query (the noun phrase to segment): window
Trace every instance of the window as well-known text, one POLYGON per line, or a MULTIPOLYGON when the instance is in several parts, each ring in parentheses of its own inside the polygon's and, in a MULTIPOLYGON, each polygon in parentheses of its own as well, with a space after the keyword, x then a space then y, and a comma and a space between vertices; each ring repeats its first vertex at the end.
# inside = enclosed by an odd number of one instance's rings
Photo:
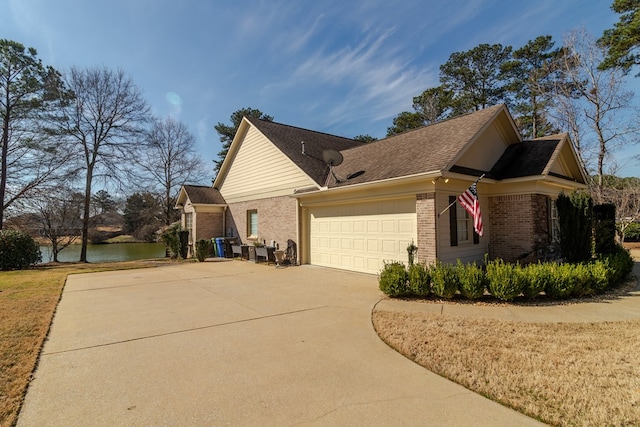
POLYGON ((257 210, 247 210, 247 234, 248 238, 258 238, 258 214, 257 210))
POLYGON ((479 239, 480 237, 473 228, 472 218, 464 208, 457 200, 457 196, 449 196, 449 204, 452 206, 449 208, 450 242, 451 246, 457 246, 460 244, 479 244, 479 239), (471 243, 471 236, 473 241, 471 243))
POLYGON ((456 203, 455 207, 456 209, 457 233, 457 239, 458 243, 468 243, 471 225, 471 218, 469 214, 466 210, 460 203, 456 203))
POLYGON ((192 230, 193 226, 193 213, 185 213, 185 228, 189 233, 189 242, 193 242, 192 230))
POLYGON ((558 243, 560 238, 559 233, 559 228, 560 230, 558 212, 557 210, 556 201, 552 199, 549 199, 549 207, 550 205, 549 214, 549 225, 550 239, 552 244, 558 243))

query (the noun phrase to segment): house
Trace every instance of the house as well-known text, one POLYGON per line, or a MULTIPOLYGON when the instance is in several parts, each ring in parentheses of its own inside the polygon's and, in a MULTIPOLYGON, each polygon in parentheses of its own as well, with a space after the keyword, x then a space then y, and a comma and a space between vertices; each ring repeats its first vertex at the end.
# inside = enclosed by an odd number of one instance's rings
POLYGON ((377 274, 387 260, 407 261, 407 245, 413 241, 418 247, 417 260, 427 262, 438 260, 446 262, 482 260, 485 254, 507 260, 534 259, 545 252, 557 236, 557 217, 553 201, 560 193, 586 188, 587 175, 566 133, 523 141, 506 106, 499 105, 367 144, 331 135, 258 119, 244 118, 212 187, 183 186, 177 204, 183 209, 183 225, 192 230, 196 239, 204 237, 234 236, 246 243, 275 240, 282 249, 290 238, 298 245, 298 262, 377 274), (473 220, 459 203, 451 203, 482 175, 477 187, 485 231, 481 237, 473 231, 473 220))

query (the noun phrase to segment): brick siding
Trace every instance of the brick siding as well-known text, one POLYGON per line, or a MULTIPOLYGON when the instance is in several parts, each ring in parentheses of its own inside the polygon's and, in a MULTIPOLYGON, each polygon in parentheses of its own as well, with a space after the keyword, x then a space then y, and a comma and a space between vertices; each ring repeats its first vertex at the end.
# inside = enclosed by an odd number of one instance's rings
POLYGON ((519 260, 525 262, 535 261, 538 255, 538 250, 545 248, 550 242, 549 234, 548 203, 546 196, 538 194, 522 194, 518 195, 493 196, 489 198, 490 220, 490 238, 489 257, 494 258, 500 258, 511 262, 519 260))
MULTIPOLYGON (((248 239, 247 232, 247 211, 257 209, 258 217, 258 235, 261 240, 264 240, 268 243, 274 239, 281 249, 286 249, 288 238, 299 244, 296 240, 297 222, 296 213, 297 199, 285 196, 244 202, 232 203, 228 205, 226 226, 227 230, 232 229, 233 237, 239 237, 243 243, 252 243, 253 241, 248 239)), ((298 255, 300 252, 300 248, 298 248, 298 255)))

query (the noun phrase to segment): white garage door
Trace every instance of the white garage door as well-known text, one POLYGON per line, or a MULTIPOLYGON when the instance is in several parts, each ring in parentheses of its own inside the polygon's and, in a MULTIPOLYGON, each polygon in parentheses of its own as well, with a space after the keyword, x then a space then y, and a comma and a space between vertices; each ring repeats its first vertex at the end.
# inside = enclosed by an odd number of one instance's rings
POLYGON ((312 207, 309 211, 310 239, 310 264, 376 274, 383 268, 384 261, 397 260, 407 263, 406 247, 412 240, 416 243, 416 223, 415 198, 407 199, 335 206, 312 207))

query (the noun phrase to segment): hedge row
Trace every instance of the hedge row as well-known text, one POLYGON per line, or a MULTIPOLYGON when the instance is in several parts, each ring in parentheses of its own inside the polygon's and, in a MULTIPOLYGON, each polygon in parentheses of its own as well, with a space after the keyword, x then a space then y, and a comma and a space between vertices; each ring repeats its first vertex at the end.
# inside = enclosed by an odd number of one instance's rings
POLYGON ((508 301, 520 296, 534 299, 544 293, 549 298, 560 299, 598 294, 620 283, 633 269, 633 261, 628 251, 618 246, 615 252, 584 263, 541 263, 522 266, 505 262, 501 260, 486 261, 484 267, 473 263, 464 264, 458 260, 457 264, 448 264, 437 262, 429 267, 423 264, 413 264, 408 268, 401 262, 386 263, 379 276, 380 290, 390 297, 413 296, 425 297, 432 295, 437 297, 449 299, 459 294, 468 299, 475 299, 483 296, 487 292, 497 299, 508 301))

